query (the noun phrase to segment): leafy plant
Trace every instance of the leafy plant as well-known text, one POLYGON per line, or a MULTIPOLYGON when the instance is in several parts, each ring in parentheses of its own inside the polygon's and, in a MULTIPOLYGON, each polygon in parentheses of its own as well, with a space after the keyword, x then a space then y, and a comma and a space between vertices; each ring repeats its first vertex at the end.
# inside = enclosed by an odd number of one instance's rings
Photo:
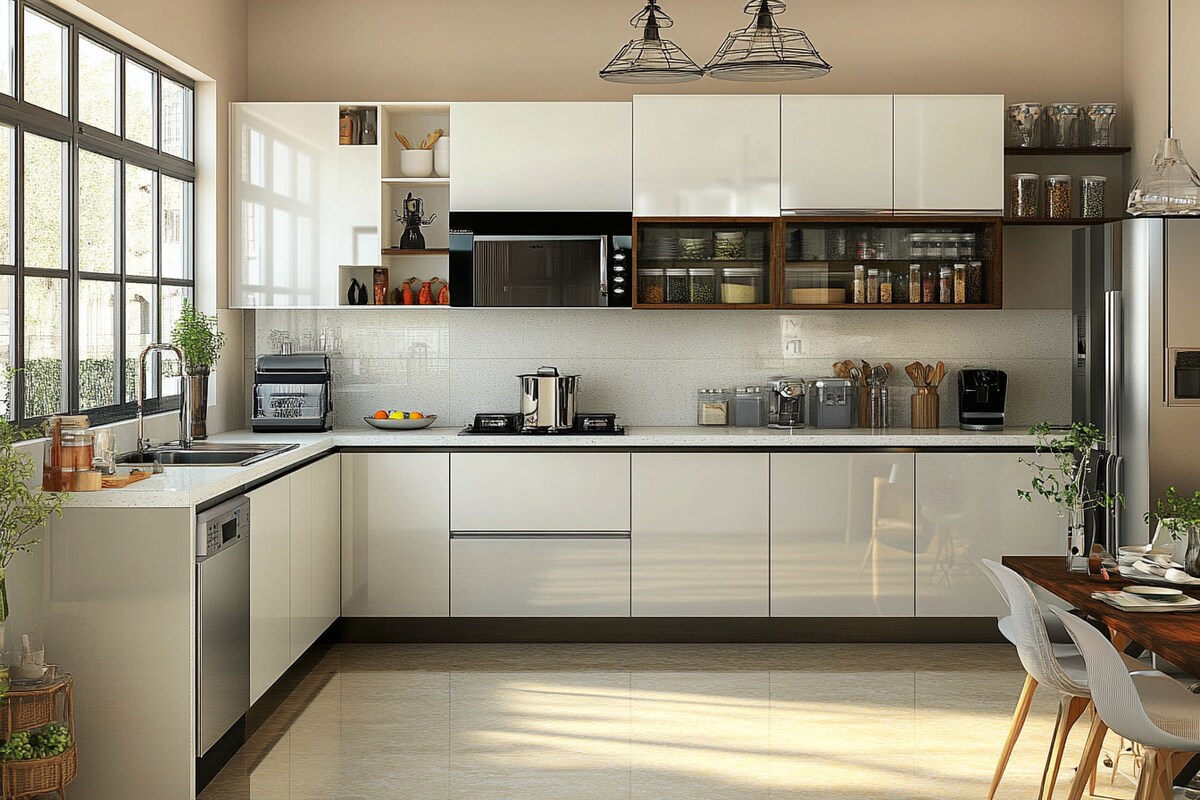
POLYGON ((1145 514, 1143 518, 1149 524, 1152 520, 1162 523, 1170 533, 1173 539, 1178 539, 1192 527, 1200 527, 1200 490, 1190 496, 1182 494, 1173 485, 1168 488, 1163 496, 1157 499, 1155 509, 1145 514))
POLYGON ((173 328, 171 341, 183 352, 188 368, 211 367, 215 364, 225 343, 225 334, 217 330, 217 316, 206 315, 200 311, 188 300, 184 298, 180 315, 173 328))
POLYGON ((1031 502, 1035 492, 1057 506, 1060 517, 1072 512, 1080 513, 1099 508, 1111 508, 1123 503, 1123 495, 1089 489, 1089 479, 1093 469, 1089 455, 1094 446, 1103 442, 1105 436, 1092 424, 1075 423, 1067 431, 1052 431, 1049 424, 1044 422, 1030 428, 1029 432, 1037 438, 1036 453, 1051 456, 1054 465, 1047 465, 1023 458, 1018 459, 1032 469, 1031 491, 1018 489, 1018 496, 1031 502))

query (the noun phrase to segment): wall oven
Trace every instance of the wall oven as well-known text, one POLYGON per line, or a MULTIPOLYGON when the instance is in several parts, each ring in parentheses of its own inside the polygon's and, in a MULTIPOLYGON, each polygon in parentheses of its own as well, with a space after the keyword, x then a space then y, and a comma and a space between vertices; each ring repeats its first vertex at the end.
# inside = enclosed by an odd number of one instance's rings
POLYGON ((452 212, 450 216, 450 266, 451 302, 452 306, 525 308, 530 307, 586 308, 627 307, 631 306, 631 277, 632 216, 626 213, 488 212, 452 212))

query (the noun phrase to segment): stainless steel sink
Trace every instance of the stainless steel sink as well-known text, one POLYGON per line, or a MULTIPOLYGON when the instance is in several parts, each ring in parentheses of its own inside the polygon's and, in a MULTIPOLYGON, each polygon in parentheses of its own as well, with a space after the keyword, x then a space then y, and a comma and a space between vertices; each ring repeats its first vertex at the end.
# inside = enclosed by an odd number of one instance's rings
POLYGON ((148 448, 141 454, 134 452, 122 454, 118 459, 118 463, 130 465, 148 465, 156 462, 164 466, 245 466, 296 448, 299 444, 291 443, 272 445, 238 444, 206 444, 198 443, 187 449, 172 445, 148 448))

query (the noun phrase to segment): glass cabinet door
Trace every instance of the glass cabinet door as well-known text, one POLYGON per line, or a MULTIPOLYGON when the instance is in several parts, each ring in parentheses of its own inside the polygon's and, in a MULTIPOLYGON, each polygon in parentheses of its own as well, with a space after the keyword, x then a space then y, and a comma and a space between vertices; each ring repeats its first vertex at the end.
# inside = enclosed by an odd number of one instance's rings
POLYGON ((774 222, 770 220, 735 220, 719 222, 675 221, 635 221, 635 305, 641 307, 770 307, 773 303, 772 275, 774 222))

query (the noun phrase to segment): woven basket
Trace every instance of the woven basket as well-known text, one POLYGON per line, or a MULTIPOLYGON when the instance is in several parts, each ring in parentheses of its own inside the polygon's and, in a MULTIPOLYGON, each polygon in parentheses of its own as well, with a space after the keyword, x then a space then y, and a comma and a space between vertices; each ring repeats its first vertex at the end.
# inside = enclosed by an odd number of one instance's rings
POLYGON ((13 689, 4 697, 0 714, 0 739, 6 740, 11 737, 12 732, 34 730, 54 721, 63 722, 71 728, 71 693, 72 683, 71 676, 65 675, 64 679, 50 685, 33 689, 13 689))
POLYGON ((60 797, 65 797, 65 787, 77 777, 77 751, 74 743, 72 746, 62 753, 48 758, 6 762, 0 762, 0 796, 5 800, 19 800, 56 791, 60 797))

